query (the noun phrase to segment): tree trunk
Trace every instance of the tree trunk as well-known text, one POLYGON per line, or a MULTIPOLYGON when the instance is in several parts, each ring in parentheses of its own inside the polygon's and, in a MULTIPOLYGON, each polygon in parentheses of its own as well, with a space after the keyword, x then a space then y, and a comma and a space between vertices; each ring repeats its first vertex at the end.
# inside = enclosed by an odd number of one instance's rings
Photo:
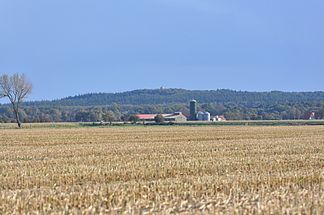
POLYGON ((21 123, 19 117, 19 110, 17 106, 16 108, 14 104, 13 106, 15 107, 13 108, 14 110, 16 120, 16 124, 17 123, 19 128, 21 128, 21 123))
POLYGON ((19 128, 21 128, 21 123, 19 118, 19 114, 16 110, 15 113, 16 121, 17 123, 19 128))

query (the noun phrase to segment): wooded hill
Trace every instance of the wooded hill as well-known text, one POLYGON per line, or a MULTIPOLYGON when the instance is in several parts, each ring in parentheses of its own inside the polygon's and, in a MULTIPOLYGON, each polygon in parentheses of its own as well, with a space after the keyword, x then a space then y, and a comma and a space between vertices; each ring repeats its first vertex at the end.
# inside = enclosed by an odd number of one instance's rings
POLYGON ((38 102, 30 102, 25 105, 50 106, 94 106, 111 105, 115 103, 121 105, 148 105, 171 104, 187 104, 191 99, 195 99, 200 103, 221 103, 244 104, 249 106, 253 106, 262 104, 265 105, 285 103, 294 103, 317 102, 324 101, 324 92, 282 92, 278 91, 266 92, 254 92, 225 90, 196 90, 174 89, 145 89, 143 90, 137 90, 120 93, 94 93, 64 98, 59 100, 38 102))

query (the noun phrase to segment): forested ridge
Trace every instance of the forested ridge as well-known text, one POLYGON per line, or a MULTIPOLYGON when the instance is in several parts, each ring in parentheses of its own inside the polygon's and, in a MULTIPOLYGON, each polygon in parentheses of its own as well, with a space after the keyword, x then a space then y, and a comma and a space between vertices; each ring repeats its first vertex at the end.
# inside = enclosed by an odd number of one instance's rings
POLYGON ((133 105, 156 104, 165 104, 188 103, 190 99, 195 99, 201 103, 230 103, 251 105, 260 104, 274 104, 286 102, 313 102, 324 101, 324 92, 282 92, 278 91, 266 92, 252 92, 228 90, 196 90, 174 89, 143 89, 120 93, 94 93, 75 96, 49 102, 32 102, 26 105, 38 105, 42 106, 47 105, 72 106, 83 106, 110 105, 116 103, 122 105, 133 105))
MULTIPOLYGON (((188 107, 190 99, 196 99, 198 102, 198 109, 208 111, 213 115, 224 115, 227 119, 234 120, 260 120, 265 119, 269 120, 292 119, 306 119, 310 112, 316 112, 316 118, 320 119, 324 118, 324 92, 283 92, 279 91, 263 92, 254 92, 227 90, 196 90, 174 89, 144 89, 120 93, 93 93, 64 98, 59 100, 47 101, 26 102, 21 113, 21 118, 26 122, 87 121, 120 121, 127 120, 130 115, 138 113, 169 113, 177 111, 181 111, 185 114, 189 113, 188 107)), ((12 112, 9 105, 0 105, 0 122, 12 122, 12 112)))

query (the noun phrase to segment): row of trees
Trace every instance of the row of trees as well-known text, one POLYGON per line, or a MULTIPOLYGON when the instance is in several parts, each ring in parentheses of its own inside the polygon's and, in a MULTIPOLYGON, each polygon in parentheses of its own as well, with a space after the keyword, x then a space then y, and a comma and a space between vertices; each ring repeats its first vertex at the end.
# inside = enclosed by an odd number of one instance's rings
MULTIPOLYGON (((189 117, 189 110, 186 104, 160 105, 128 105, 122 106, 115 104, 109 106, 87 107, 22 107, 19 113, 19 118, 24 122, 96 122, 103 121, 107 122, 120 121, 134 121, 129 118, 136 113, 150 113, 154 114, 165 113, 172 113, 178 111, 180 111, 189 117)), ((213 115, 223 115, 230 120, 278 120, 301 119, 307 118, 310 112, 315 111, 317 119, 324 119, 324 103, 286 104, 282 104, 266 106, 262 106, 251 108, 242 105, 228 104, 208 103, 206 104, 202 104, 197 108, 200 110, 209 111, 213 115)), ((15 113, 9 105, 0 105, 0 122, 15 122, 15 113)))

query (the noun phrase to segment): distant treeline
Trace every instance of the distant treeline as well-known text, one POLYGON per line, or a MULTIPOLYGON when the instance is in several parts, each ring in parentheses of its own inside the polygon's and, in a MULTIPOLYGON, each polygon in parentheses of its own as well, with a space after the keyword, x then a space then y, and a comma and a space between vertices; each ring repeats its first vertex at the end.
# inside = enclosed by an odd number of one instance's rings
MULTIPOLYGON (((189 116, 188 102, 192 99, 196 99, 199 105, 198 109, 210 112, 213 115, 223 115, 230 120, 274 120, 305 119, 313 110, 316 114, 316 118, 320 119, 324 119, 324 92, 292 92, 294 93, 276 91, 270 92, 247 92, 227 90, 205 91, 194 91, 179 89, 161 89, 157 90, 137 90, 129 92, 112 94, 108 93, 87 94, 53 101, 29 102, 25 103, 21 113, 21 117, 24 122, 72 122, 81 121, 85 122, 100 121, 127 121, 132 114, 141 113, 169 113, 180 111, 189 116)), ((0 122, 11 122, 14 118, 10 105, 0 105, 0 122)))

